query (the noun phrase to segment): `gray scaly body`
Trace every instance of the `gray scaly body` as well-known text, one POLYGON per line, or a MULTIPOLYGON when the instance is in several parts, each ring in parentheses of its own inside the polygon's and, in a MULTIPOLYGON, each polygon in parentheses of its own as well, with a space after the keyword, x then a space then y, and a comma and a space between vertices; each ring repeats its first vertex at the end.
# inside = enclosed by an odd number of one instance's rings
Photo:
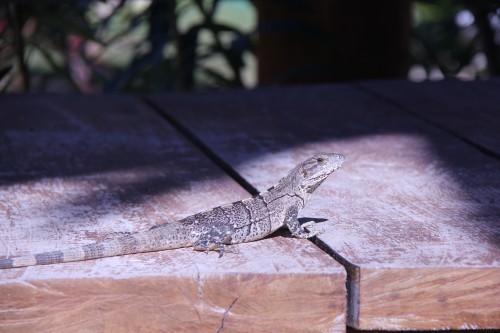
POLYGON ((294 236, 301 238, 308 238, 314 236, 318 232, 307 232, 302 228, 297 219, 298 213, 305 205, 310 195, 327 177, 331 173, 340 167, 344 160, 344 156, 337 154, 329 154, 323 153, 308 159, 298 165, 274 186, 267 190, 251 198, 225 205, 220 206, 208 211, 196 214, 175 222, 170 222, 155 226, 148 230, 96 243, 68 249, 5 259, 0 259, 0 269, 88 260, 113 256, 188 247, 203 251, 216 250, 222 255, 224 250, 224 245, 254 241, 263 238, 272 233, 285 224, 294 236))

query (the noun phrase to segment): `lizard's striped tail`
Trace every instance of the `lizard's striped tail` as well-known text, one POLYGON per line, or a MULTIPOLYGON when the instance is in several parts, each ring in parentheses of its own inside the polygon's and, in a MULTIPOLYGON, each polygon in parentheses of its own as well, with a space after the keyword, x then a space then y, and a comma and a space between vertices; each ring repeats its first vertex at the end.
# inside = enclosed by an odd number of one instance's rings
MULTIPOLYGON (((161 228, 155 228, 150 230, 107 240, 97 243, 61 250, 4 259, 0 259, 0 269, 5 269, 28 266, 53 264, 89 260, 107 257, 138 253, 157 251, 190 246, 191 242, 185 237, 178 236, 173 239, 165 239, 166 235, 170 234, 161 228)), ((169 225, 170 229, 175 228, 175 222, 169 225)))

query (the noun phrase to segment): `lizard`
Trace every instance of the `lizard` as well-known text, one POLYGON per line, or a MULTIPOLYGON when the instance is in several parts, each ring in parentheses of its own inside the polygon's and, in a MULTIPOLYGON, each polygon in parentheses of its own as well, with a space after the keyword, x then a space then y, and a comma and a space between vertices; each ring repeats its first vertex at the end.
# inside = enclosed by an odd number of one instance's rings
POLYGON ((224 254, 225 245, 256 241, 269 235, 281 227, 286 225, 294 237, 309 238, 319 234, 321 230, 307 231, 314 221, 301 225, 298 220, 298 213, 304 207, 310 196, 323 181, 343 164, 345 158, 342 154, 320 153, 300 163, 276 184, 267 190, 247 199, 220 206, 207 211, 195 214, 174 222, 167 222, 154 226, 149 229, 104 240, 96 243, 60 250, 16 257, 0 259, 0 269, 71 262, 97 259, 107 257, 188 247, 201 251, 218 251, 220 256, 224 254))

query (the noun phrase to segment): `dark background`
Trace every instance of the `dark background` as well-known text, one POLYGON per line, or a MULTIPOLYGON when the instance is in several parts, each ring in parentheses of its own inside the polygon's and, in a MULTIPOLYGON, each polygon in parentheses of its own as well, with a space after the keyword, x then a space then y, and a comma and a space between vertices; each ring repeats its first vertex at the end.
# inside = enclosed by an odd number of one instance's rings
POLYGON ((379 78, 408 78, 415 81, 451 77, 467 80, 500 75, 500 2, 491 0, 444 0, 422 1, 389 0, 369 1, 317 0, 257 0, 97 1, 7 1, 0 6, 0 92, 32 91, 37 92, 118 92, 144 93, 165 91, 241 87, 249 88, 264 85, 332 82, 379 78))

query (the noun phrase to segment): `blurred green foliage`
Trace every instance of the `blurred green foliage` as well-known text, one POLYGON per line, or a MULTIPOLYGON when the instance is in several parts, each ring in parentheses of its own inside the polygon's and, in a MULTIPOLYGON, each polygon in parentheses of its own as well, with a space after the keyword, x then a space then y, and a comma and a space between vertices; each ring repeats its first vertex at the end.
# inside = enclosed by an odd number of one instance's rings
POLYGON ((171 90, 185 90, 226 86, 242 87, 244 83, 242 76, 252 58, 254 31, 243 24, 236 26, 219 18, 219 14, 224 8, 223 1, 184 0, 176 1, 75 0, 62 2, 5 1, 0 10, 0 90, 5 91, 51 91, 108 92, 125 91, 137 93, 171 90))
MULTIPOLYGON (((96 0, 50 1, 41 2, 5 0, 0 8, 0 91, 47 91, 112 92, 121 91, 140 93, 170 90, 185 90, 227 87, 247 87, 255 85, 255 47, 258 29, 255 10, 251 0, 181 0, 173 1, 96 0)), ((413 12, 413 32, 409 47, 414 62, 409 74, 423 79, 442 76, 481 77, 500 74, 500 3, 492 0, 459 1, 447 0, 414 1, 413 12)))
POLYGON ((500 2, 491 0, 460 1, 446 0, 422 0, 414 2, 412 39, 410 43, 410 54, 413 59, 413 64, 422 66, 425 71, 423 78, 433 78, 448 77, 460 77, 466 79, 496 75, 500 75, 500 2))

